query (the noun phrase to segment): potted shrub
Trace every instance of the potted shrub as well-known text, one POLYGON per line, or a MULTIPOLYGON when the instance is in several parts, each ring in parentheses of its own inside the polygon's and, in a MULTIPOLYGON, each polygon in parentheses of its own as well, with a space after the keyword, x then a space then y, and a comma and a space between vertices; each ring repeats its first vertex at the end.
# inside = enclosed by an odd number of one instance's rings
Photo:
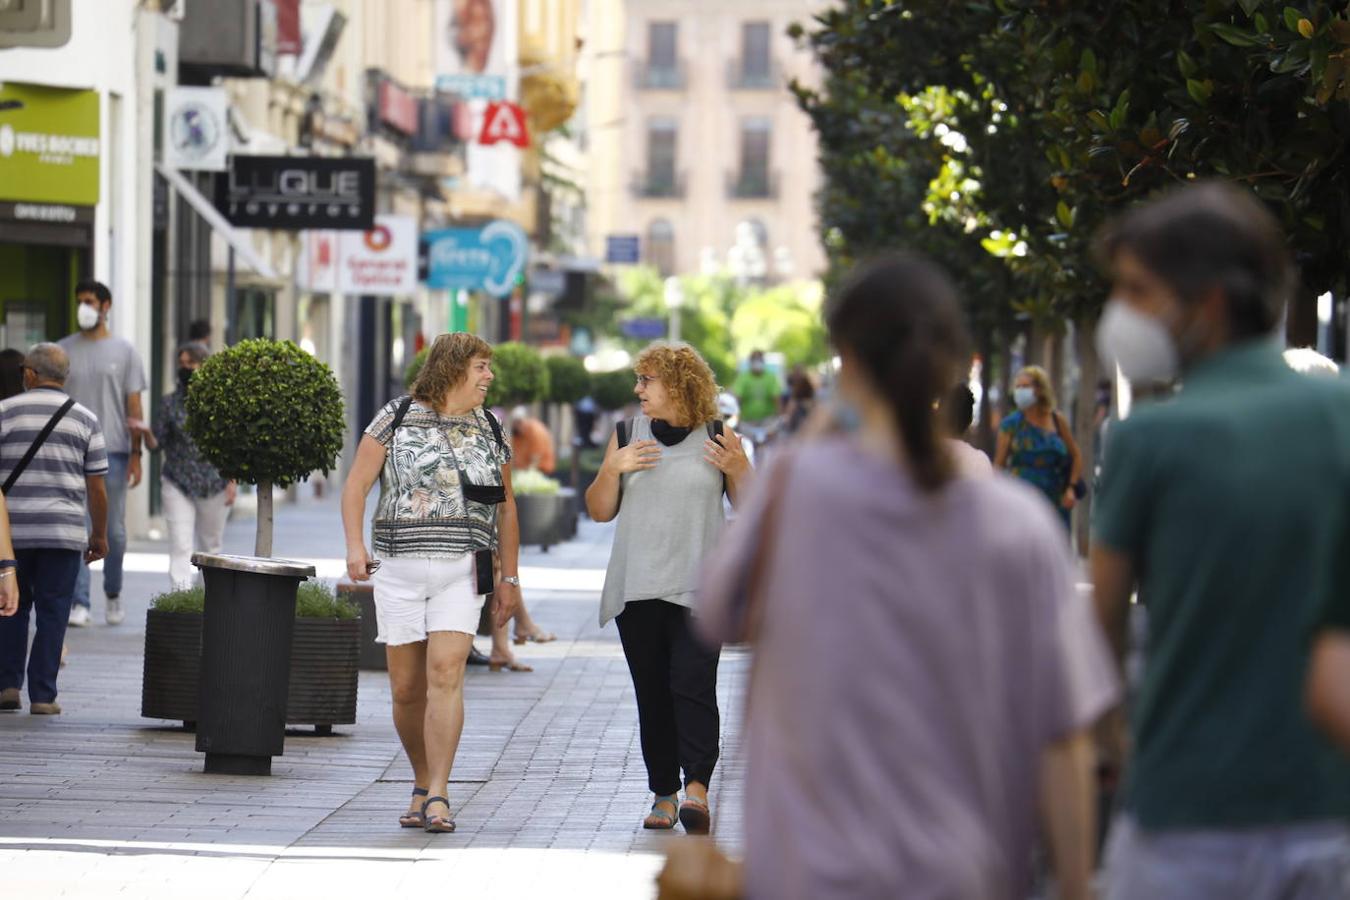
MULTIPOLYGON (((556 405, 559 412, 559 422, 569 408, 592 392, 592 379, 581 360, 569 355, 555 355, 545 358, 549 374, 548 402, 556 405)), ((569 485, 576 486, 580 481, 580 435, 574 434, 568 452, 569 485)), ((569 499, 570 511, 570 527, 565 537, 574 537, 579 508, 576 491, 572 486, 562 492, 569 499)))
POLYGON ((320 469, 326 474, 334 466, 343 441, 344 423, 340 390, 330 368, 292 343, 260 339, 244 341, 209 358, 192 378, 187 397, 187 428, 202 454, 224 477, 257 486, 258 506, 255 557, 194 557, 205 579, 197 750, 206 753, 206 771, 227 774, 269 774, 272 757, 283 752, 296 596, 300 582, 315 574, 312 566, 271 559, 273 540, 273 486, 285 487, 320 469))
POLYGON ((510 408, 516 405, 534 403, 545 399, 549 390, 549 371, 541 355, 533 348, 521 343, 507 342, 494 347, 492 366, 495 378, 486 398, 485 406, 492 407, 510 408))
MULTIPOLYGON (((331 733, 331 725, 354 723, 358 685, 357 660, 361 624, 355 604, 339 598, 324 584, 309 582, 301 585, 297 593, 296 615, 290 660, 290 675, 286 711, 287 724, 312 724, 320 734, 331 733)), ((182 720, 186 727, 194 726, 198 717, 202 619, 205 597, 203 587, 165 593, 153 599, 147 621, 141 716, 149 718, 182 720)))
POLYGON ((528 470, 513 474, 513 485, 517 503, 521 546, 538 545, 544 550, 571 537, 574 532, 573 492, 562 488, 559 482, 536 470, 528 470))

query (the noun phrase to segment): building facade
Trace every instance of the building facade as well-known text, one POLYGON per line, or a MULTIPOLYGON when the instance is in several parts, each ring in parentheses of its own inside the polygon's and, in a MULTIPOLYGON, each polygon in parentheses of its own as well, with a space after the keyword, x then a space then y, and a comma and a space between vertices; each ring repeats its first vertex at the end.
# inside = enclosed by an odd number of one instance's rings
POLYGON ((794 78, 812 84, 817 76, 809 52, 796 46, 786 33, 791 23, 806 20, 822 3, 803 0, 609 0, 589 65, 587 125, 592 157, 589 185, 591 246, 602 251, 611 236, 638 236, 641 260, 670 275, 727 270, 750 279, 769 282, 817 276, 825 266, 813 203, 819 180, 815 135, 787 87, 794 78))

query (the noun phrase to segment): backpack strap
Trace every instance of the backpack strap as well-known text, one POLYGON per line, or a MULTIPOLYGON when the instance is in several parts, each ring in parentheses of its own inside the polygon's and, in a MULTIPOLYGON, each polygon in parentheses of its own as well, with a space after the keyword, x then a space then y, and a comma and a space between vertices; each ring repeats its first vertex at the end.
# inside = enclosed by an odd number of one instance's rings
POLYGON ((630 441, 633 428, 633 424, 628 420, 620 420, 616 425, 617 449, 622 449, 628 445, 630 441))
POLYGON ((72 398, 68 398, 51 417, 30 445, 25 454, 16 465, 0 488, 0 493, 7 495, 60 421, 77 402, 72 398))
POLYGON ((504 451, 506 448, 502 430, 499 422, 493 413, 484 407, 483 411, 487 419, 496 441, 500 449, 504 451))
MULTIPOLYGON (((719 418, 706 423, 706 429, 710 440, 715 440, 716 437, 724 434, 724 423, 719 418)), ((727 478, 724 473, 722 478, 723 488, 723 494, 729 496, 727 478)))
POLYGON ((413 399, 412 394, 404 396, 397 409, 391 426, 390 433, 391 437, 398 430, 407 414, 410 409, 413 399))

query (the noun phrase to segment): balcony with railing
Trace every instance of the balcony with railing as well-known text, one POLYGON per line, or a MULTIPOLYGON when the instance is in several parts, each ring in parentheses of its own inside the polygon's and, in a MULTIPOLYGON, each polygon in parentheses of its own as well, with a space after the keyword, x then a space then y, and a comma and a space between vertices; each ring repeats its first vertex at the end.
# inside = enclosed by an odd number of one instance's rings
POLYGON ((728 173, 726 182, 727 186, 727 197, 734 200, 775 199, 779 196, 779 173, 762 170, 745 170, 728 173))
POLYGON ((768 60, 767 66, 755 64, 749 67, 745 58, 738 58, 727 61, 727 85, 729 90, 738 91, 763 91, 776 90, 784 86, 783 72, 776 60, 768 60))
POLYGON ((631 184, 633 196, 642 199, 679 199, 685 196, 686 182, 685 173, 655 172, 649 171, 635 173, 631 184))
POLYGON ((681 60, 672 65, 656 64, 649 60, 637 60, 634 65, 634 87, 641 91, 683 91, 688 83, 686 63, 681 60))

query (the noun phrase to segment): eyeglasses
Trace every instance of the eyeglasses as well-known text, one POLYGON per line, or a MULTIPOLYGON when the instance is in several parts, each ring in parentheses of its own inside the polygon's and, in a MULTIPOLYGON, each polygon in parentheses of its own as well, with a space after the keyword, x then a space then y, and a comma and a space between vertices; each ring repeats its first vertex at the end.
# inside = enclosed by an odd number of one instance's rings
POLYGON ((638 374, 636 378, 636 383, 639 388, 646 388, 651 383, 659 381, 658 377, 638 374))

